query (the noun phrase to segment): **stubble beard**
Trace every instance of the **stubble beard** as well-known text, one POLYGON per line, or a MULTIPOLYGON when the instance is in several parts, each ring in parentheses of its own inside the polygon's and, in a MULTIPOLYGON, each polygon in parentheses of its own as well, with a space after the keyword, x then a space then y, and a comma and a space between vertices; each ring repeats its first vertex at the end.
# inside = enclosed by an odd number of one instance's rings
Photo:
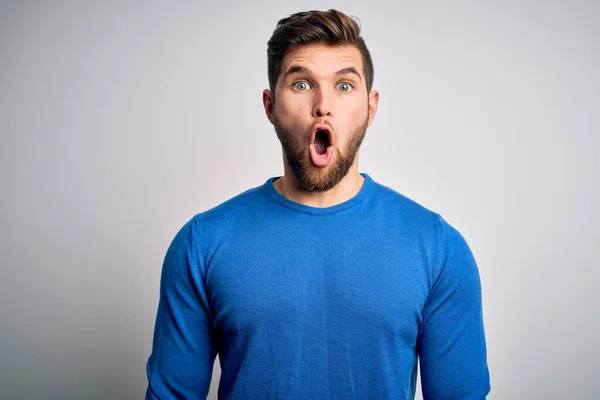
POLYGON ((333 150, 334 154, 331 163, 325 167, 318 167, 312 164, 309 152, 309 148, 311 137, 310 131, 298 140, 294 140, 294 134, 285 129, 275 114, 274 119, 274 125, 275 131, 285 153, 288 165, 293 172, 300 189, 310 192, 324 192, 329 190, 336 186, 348 173, 354 162, 358 151, 366 134, 368 119, 368 115, 364 122, 354 129, 344 153, 334 144, 333 150))

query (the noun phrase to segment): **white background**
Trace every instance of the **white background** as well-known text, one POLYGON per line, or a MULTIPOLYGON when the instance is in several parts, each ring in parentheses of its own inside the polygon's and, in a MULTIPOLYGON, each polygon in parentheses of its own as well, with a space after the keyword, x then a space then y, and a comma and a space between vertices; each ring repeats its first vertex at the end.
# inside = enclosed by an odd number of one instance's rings
MULTIPOLYGON (((266 44, 278 20, 300 10, 337 8, 360 19, 375 65, 375 87, 381 94, 379 114, 368 132, 361 151, 360 170, 444 216, 465 235, 480 266, 492 388, 490 399, 594 399, 598 388, 600 324, 598 320, 600 164, 595 154, 600 144, 600 2, 590 1, 428 2, 348 1, 232 2, 0 1, 0 396, 4 399, 141 399, 146 388, 145 363, 150 353, 162 260, 175 233, 192 216, 283 172, 280 145, 262 110, 261 91, 267 87, 266 44)), ((216 364, 211 396, 216 393, 220 367, 216 364)))

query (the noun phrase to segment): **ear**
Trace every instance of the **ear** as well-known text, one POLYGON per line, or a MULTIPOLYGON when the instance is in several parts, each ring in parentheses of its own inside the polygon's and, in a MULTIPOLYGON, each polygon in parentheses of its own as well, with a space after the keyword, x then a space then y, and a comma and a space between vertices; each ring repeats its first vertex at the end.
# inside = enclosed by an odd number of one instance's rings
POLYGON ((267 117, 272 124, 274 123, 273 111, 274 103, 274 98, 273 94, 269 89, 265 89, 263 92, 263 104, 265 111, 265 113, 267 117))
POLYGON ((378 108, 379 96, 379 92, 375 90, 372 90, 369 94, 369 99, 368 122, 367 126, 371 125, 375 117, 378 108))

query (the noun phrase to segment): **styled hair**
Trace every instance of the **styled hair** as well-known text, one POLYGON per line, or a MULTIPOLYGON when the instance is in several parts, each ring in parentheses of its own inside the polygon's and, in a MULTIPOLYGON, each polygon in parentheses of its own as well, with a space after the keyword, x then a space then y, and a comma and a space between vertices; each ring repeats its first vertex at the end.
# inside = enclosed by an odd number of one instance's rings
POLYGON ((360 35, 361 29, 358 21, 337 10, 331 9, 327 11, 308 11, 295 13, 279 21, 268 43, 267 49, 268 65, 268 77, 270 88, 274 95, 279 75, 281 71, 281 65, 285 55, 300 45, 322 44, 329 45, 355 45, 361 53, 363 64, 363 72, 365 77, 367 92, 371 92, 374 76, 373 64, 370 53, 363 39, 360 35))

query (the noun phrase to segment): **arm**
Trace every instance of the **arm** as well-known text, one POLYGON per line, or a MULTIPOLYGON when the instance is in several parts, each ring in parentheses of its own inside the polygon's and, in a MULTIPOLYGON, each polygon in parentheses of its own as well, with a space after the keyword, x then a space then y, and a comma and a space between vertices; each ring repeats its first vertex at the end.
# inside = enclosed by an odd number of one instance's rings
POLYGON ((212 318, 204 283, 204 272, 201 258, 195 248, 195 220, 192 219, 177 233, 166 254, 161 275, 160 296, 154 332, 152 352, 147 363, 146 371, 148 380, 146 399, 205 399, 209 390, 216 351, 213 338, 212 318))
POLYGON ((490 391, 490 381, 487 363, 485 336, 483 323, 481 285, 477 266, 470 249, 461 234, 440 218, 440 254, 436 277, 424 307, 422 324, 419 329, 417 344, 420 360, 421 380, 424 400, 483 400, 490 391))

